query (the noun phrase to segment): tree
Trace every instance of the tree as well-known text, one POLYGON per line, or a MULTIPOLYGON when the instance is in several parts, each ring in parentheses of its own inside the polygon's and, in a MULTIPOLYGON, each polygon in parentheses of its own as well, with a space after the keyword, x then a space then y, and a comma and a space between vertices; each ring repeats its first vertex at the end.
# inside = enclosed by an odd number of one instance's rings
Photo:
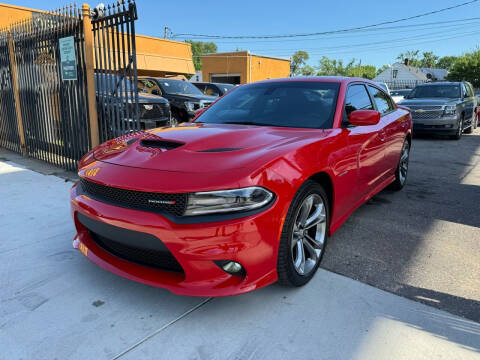
POLYGON ((212 42, 208 42, 196 41, 186 40, 186 42, 191 44, 192 53, 195 70, 201 70, 202 68, 202 63, 201 56, 205 54, 212 53, 216 53, 217 51, 217 46, 216 44, 212 42))
POLYGON ((440 58, 439 58, 437 62, 436 67, 450 71, 455 63, 457 59, 457 57, 455 56, 445 56, 440 58))
POLYGON ((291 59, 290 68, 291 76, 297 76, 301 74, 303 75, 302 72, 302 67, 303 69, 306 65, 307 66, 305 61, 309 59, 309 55, 306 51, 300 50, 301 51, 297 51, 292 55, 291 59))
POLYGON ((447 77, 448 80, 453 81, 460 81, 465 80, 470 82, 476 88, 480 87, 480 48, 473 52, 464 54, 464 55, 458 57, 454 63, 447 77))
POLYGON ((300 74, 304 76, 314 76, 316 73, 315 68, 309 65, 306 65, 302 67, 300 71, 300 74))
POLYGON ((376 74, 376 67, 372 65, 362 65, 360 61, 356 62, 355 58, 351 60, 346 64, 342 60, 330 59, 324 55, 319 62, 318 71, 317 75, 338 76, 360 77, 364 78, 373 79, 376 74))
POLYGON ((378 75, 387 69, 390 68, 391 65, 387 64, 383 65, 379 68, 377 70, 376 75, 378 75))
POLYGON ((409 65, 416 67, 419 67, 419 50, 407 50, 406 52, 402 53, 399 54, 396 59, 400 62, 404 62, 405 59, 409 59, 409 65))
POLYGON ((439 61, 439 56, 437 56, 432 52, 423 52, 422 56, 424 56, 419 61, 419 67, 426 68, 433 68, 437 67, 438 59, 439 61))

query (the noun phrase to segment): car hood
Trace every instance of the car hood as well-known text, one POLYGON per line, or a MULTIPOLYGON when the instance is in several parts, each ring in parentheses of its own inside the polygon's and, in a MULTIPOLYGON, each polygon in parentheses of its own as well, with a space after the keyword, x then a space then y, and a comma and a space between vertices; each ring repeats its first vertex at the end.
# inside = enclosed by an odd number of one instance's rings
POLYGON ((414 98, 412 99, 405 99, 401 101, 400 105, 406 106, 413 105, 419 106, 426 105, 446 105, 455 104, 459 101, 457 99, 445 98, 414 98))
POLYGON ((178 94, 165 94, 165 97, 178 100, 185 101, 202 101, 200 100, 211 102, 217 100, 217 97, 213 96, 204 95, 178 94))
POLYGON ((126 136, 110 141, 98 147, 94 152, 95 159, 117 165, 166 171, 193 173, 216 172, 230 169, 251 167, 256 169, 287 150, 325 137, 325 130, 283 128, 245 125, 213 124, 204 124, 186 123, 174 128, 167 127, 154 129, 139 134, 126 136))

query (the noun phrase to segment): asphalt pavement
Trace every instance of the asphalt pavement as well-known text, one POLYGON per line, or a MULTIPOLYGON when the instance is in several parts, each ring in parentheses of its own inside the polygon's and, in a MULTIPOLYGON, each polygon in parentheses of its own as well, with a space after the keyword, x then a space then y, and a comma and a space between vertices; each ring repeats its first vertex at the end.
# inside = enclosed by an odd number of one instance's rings
POLYGON ((480 128, 471 135, 465 135, 458 141, 437 137, 414 138, 411 153, 411 158, 407 185, 399 192, 384 190, 356 211, 330 240, 322 264, 324 268, 374 286, 470 319, 480 323, 480 128))

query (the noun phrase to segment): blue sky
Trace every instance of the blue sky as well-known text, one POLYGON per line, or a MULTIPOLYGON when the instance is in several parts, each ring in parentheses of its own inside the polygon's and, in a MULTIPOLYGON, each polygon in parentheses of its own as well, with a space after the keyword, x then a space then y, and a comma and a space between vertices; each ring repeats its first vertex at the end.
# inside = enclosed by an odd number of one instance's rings
MULTIPOLYGON (((352 1, 287 1, 283 0, 201 1, 167 1, 137 0, 139 19, 136 24, 138 33, 163 37, 164 26, 168 26, 174 34, 185 33, 223 35, 263 35, 319 32, 367 25, 415 15, 466 2, 468 0, 444 0, 440 1, 426 0, 413 0, 391 1, 384 0, 352 1)), ((390 25, 385 25, 385 29, 294 39, 277 39, 265 41, 253 40, 236 40, 228 39, 215 41, 220 51, 229 51, 242 49, 265 55, 288 57, 297 50, 305 50, 310 53, 310 65, 316 65, 322 55, 346 61, 353 58, 361 60, 363 64, 372 64, 378 66, 395 62, 398 54, 407 50, 432 51, 441 56, 456 55, 475 49, 480 43, 480 1, 463 7, 441 13, 390 25)), ((50 9, 64 5, 65 1, 53 0, 26 0, 4 1, 8 3, 35 8, 50 9)), ((184 40, 182 36, 175 40, 184 40)))

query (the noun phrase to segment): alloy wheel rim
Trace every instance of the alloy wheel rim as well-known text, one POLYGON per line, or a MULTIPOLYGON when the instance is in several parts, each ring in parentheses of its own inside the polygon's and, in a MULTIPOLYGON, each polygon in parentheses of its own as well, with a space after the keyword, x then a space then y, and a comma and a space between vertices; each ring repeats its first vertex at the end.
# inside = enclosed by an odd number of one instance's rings
POLYGON ((320 195, 316 194, 311 194, 304 199, 297 212, 291 237, 291 248, 292 260, 295 270, 299 275, 306 276, 310 274, 315 268, 320 259, 321 255, 323 251, 326 233, 326 211, 324 202, 320 195))
POLYGON ((399 174, 400 182, 403 184, 405 182, 407 175, 408 171, 409 159, 409 148, 408 143, 405 142, 405 143, 402 149, 402 152, 399 165, 399 174))
POLYGON ((463 119, 461 119, 459 123, 458 132, 458 136, 461 136, 462 135, 463 119))

